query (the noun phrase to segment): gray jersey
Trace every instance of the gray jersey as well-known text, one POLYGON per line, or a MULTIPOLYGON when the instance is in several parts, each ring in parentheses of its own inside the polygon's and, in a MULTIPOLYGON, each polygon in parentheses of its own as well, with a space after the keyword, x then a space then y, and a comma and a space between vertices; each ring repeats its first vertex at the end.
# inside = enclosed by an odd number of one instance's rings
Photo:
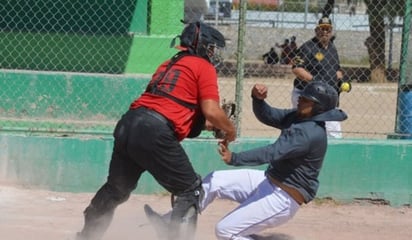
POLYGON ((298 189, 304 197, 306 202, 311 201, 315 196, 319 186, 318 177, 326 153, 327 145, 327 137, 324 125, 324 121, 341 121, 347 118, 346 114, 340 110, 335 109, 319 114, 308 119, 301 119, 297 118, 296 109, 280 109, 269 106, 264 100, 253 99, 253 110, 258 120, 267 125, 280 129, 281 133, 279 137, 273 144, 247 151, 232 154, 231 165, 238 166, 254 166, 268 163, 267 174, 287 185, 298 189))

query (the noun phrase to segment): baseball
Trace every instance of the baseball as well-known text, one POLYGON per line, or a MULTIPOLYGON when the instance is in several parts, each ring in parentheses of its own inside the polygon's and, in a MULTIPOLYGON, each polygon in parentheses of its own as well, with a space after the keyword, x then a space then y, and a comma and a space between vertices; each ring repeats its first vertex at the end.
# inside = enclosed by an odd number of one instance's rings
POLYGON ((351 89, 351 87, 349 83, 347 82, 345 82, 341 84, 341 91, 344 92, 349 92, 351 89))

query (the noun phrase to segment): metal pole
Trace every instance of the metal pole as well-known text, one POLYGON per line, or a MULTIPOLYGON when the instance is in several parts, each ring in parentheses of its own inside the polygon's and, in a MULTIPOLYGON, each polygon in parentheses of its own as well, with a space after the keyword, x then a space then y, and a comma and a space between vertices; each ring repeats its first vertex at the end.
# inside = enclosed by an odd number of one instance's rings
POLYGON ((215 26, 219 25, 218 24, 219 16, 219 0, 216 0, 215 3, 216 3, 215 10, 215 26))
POLYGON ((394 28, 393 18, 391 18, 391 19, 388 26, 389 28, 389 45, 388 62, 388 70, 391 70, 392 68, 392 63, 393 47, 393 26, 394 28))
POLYGON ((309 0, 305 0, 305 6, 304 21, 304 29, 307 29, 307 17, 309 9, 309 0))
POLYGON ((406 73, 408 62, 408 54, 410 57, 409 49, 408 51, 409 45, 410 37, 410 32, 412 17, 411 11, 412 9, 412 0, 406 0, 405 5, 405 13, 403 23, 402 39, 401 52, 400 65, 399 82, 398 86, 405 85, 406 83, 406 73))
POLYGON ((280 27, 283 27, 284 17, 285 4, 284 1, 282 5, 281 18, 280 27))
POLYGON ((241 126, 240 126, 242 107, 241 109, 242 103, 243 86, 244 66, 244 41, 246 26, 246 20, 247 0, 240 0, 239 17, 238 37, 237 54, 237 69, 236 78, 235 97, 236 107, 237 105, 236 111, 236 115, 238 116, 236 124, 237 128, 237 135, 240 136, 241 126))
POLYGON ((412 121, 410 121, 410 107, 412 103, 411 90, 409 87, 412 85, 412 82, 406 80, 408 79, 406 72, 411 67, 409 63, 408 59, 411 54, 409 50, 410 32, 412 16, 411 12, 412 8, 412 0, 405 0, 405 13, 403 21, 402 40, 399 75, 398 84, 397 106, 396 111, 395 133, 402 135, 398 137, 395 134, 395 138, 403 138, 412 138, 412 121))

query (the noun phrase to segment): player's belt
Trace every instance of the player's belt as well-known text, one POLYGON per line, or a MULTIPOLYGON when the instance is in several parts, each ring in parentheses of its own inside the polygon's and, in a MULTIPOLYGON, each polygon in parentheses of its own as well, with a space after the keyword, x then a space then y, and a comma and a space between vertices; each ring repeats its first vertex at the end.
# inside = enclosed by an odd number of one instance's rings
POLYGON ((141 107, 137 108, 139 109, 144 112, 144 113, 149 115, 155 118, 164 124, 167 125, 170 129, 174 131, 174 127, 173 123, 169 121, 169 120, 159 113, 153 110, 149 109, 145 107, 141 107))
POLYGON ((305 201, 303 195, 296 189, 292 187, 286 185, 282 183, 268 175, 268 179, 274 184, 286 192, 300 205, 301 205, 306 202, 305 201))

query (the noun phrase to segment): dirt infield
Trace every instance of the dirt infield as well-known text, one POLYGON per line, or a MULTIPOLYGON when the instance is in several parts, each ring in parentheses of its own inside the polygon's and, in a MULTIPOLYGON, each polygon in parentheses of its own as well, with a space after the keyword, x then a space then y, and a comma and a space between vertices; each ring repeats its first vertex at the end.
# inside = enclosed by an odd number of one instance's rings
MULTIPOLYGON (((364 203, 338 204, 332 201, 321 200, 313 202, 302 207, 294 218, 288 223, 278 228, 271 229, 261 234, 263 240, 345 240, 349 239, 360 240, 412 240, 412 208, 407 207, 395 208, 389 206, 375 205, 364 203)), ((82 211, 87 205, 93 194, 87 193, 66 193, 41 190, 7 184, 0 184, 0 225, 1 239, 6 240, 70 240, 74 239, 75 232, 79 230, 83 223, 82 211)), ((103 240, 127 240, 146 239, 155 240, 156 236, 143 213, 143 205, 149 203, 156 209, 160 211, 166 211, 170 208, 168 196, 154 195, 132 195, 130 199, 118 208, 111 226, 105 236, 103 240)), ((219 200, 213 203, 200 215, 197 236, 197 240, 209 240, 214 239, 214 225, 223 215, 235 207, 236 203, 219 200)))

